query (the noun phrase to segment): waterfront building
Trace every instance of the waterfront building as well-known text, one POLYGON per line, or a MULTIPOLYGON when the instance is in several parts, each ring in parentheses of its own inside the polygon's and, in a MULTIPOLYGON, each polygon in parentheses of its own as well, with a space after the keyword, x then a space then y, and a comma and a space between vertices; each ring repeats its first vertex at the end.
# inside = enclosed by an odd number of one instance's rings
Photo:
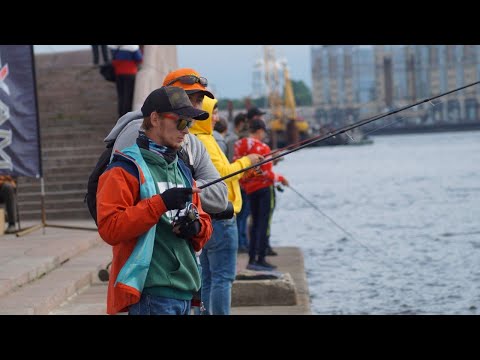
MULTIPOLYGON (((313 45, 311 49, 312 79, 312 92, 314 112, 314 121, 317 126, 327 126, 339 128, 353 122, 408 105, 468 84, 480 80, 480 45, 313 45)), ((389 124, 394 128, 418 128, 479 123, 480 87, 477 85, 438 99, 365 126, 365 130, 389 124)))

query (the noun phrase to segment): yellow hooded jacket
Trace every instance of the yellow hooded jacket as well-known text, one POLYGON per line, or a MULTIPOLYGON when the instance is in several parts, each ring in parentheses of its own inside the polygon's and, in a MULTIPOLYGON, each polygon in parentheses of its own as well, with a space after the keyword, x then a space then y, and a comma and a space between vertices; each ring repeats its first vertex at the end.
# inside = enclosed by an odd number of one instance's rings
MULTIPOLYGON (((245 168, 251 165, 250 159, 246 156, 239 159, 234 162, 230 163, 225 155, 220 148, 213 136, 212 121, 212 115, 214 106, 218 100, 204 96, 202 109, 209 113, 209 119, 202 121, 195 121, 193 126, 190 129, 190 133, 195 134, 202 143, 203 143, 211 158, 211 161, 218 171, 221 177, 225 176, 245 168)), ((228 191, 228 200, 233 204, 235 215, 242 209, 242 201, 239 180, 245 173, 240 173, 225 180, 228 191)))

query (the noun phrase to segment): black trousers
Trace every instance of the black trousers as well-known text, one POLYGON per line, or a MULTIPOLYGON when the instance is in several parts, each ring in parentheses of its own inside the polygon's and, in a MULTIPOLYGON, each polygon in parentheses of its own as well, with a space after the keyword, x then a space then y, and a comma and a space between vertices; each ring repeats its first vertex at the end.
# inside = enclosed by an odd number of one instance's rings
POLYGON ((119 117, 123 116, 123 115, 132 110, 135 81, 136 75, 116 75, 116 84, 118 100, 118 111, 119 117))
POLYGON ((93 62, 96 66, 97 65, 99 64, 99 46, 101 49, 103 58, 103 62, 105 63, 109 61, 109 59, 107 45, 91 45, 93 54, 93 62))
POLYGON ((248 195, 249 197, 252 220, 252 225, 250 229, 249 252, 249 259, 254 261, 257 256, 257 261, 261 261, 265 259, 267 247, 269 243, 270 229, 269 225, 274 209, 274 205, 272 201, 274 192, 273 186, 269 186, 269 187, 258 190, 248 195))
POLYGON ((6 209, 8 220, 8 225, 15 225, 16 204, 15 189, 11 184, 5 183, 0 186, 0 202, 6 204, 6 209))

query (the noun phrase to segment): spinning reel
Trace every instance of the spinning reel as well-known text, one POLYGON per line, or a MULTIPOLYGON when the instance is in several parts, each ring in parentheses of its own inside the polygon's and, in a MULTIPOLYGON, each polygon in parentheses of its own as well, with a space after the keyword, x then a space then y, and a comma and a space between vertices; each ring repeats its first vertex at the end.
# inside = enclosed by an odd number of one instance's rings
POLYGON ((183 209, 179 209, 173 219, 172 224, 173 228, 178 227, 176 228, 181 229, 187 227, 197 220, 199 219, 199 214, 196 206, 192 203, 188 203, 186 207, 183 209))

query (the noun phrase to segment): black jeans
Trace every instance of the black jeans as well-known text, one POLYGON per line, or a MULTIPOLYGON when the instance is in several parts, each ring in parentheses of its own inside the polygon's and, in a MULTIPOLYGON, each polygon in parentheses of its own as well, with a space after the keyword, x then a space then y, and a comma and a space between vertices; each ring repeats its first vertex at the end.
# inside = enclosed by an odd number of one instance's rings
POLYGON ((249 251, 249 256, 250 260, 254 260, 256 256, 258 261, 264 260, 266 253, 266 249, 269 242, 270 231, 269 224, 274 208, 272 201, 273 191, 274 193, 273 186, 269 186, 258 190, 248 195, 249 197, 252 220, 252 225, 250 230, 249 251))
POLYGON ((106 63, 110 60, 109 59, 107 45, 91 45, 93 54, 93 61, 94 65, 98 65, 99 63, 99 46, 101 49, 103 58, 103 62, 106 63))
POLYGON ((121 117, 128 112, 132 110, 135 81, 136 75, 116 75, 116 84, 118 100, 118 111, 119 117, 121 117))
POLYGON ((6 204, 6 209, 8 220, 8 225, 15 225, 15 214, 16 206, 15 189, 11 184, 5 183, 0 186, 0 202, 6 204))

